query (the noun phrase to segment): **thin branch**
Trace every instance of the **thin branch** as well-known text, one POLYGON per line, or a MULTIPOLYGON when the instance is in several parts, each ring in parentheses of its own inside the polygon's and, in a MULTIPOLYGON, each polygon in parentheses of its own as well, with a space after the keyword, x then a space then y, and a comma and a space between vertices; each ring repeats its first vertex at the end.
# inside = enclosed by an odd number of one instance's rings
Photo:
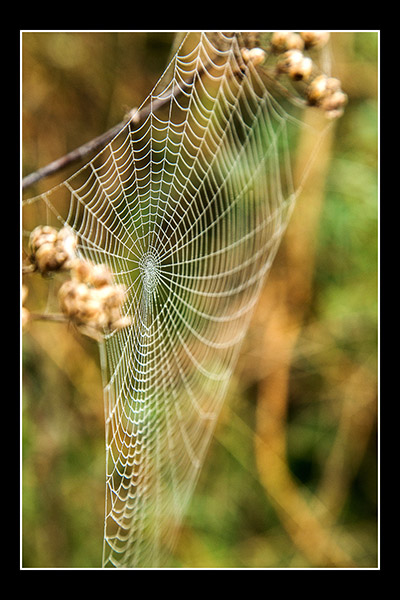
POLYGON ((84 144, 78 148, 68 153, 62 157, 50 163, 46 166, 24 177, 22 181, 22 190, 26 189, 46 177, 56 173, 70 165, 79 161, 85 157, 90 153, 95 151, 106 145, 122 128, 127 123, 125 121, 120 123, 101 135, 84 144))
POLYGON ((69 322, 69 318, 64 315, 65 314, 59 313, 34 313, 30 312, 28 317, 32 320, 40 320, 65 323, 69 322))
MULTIPOLYGON (((91 153, 99 150, 112 140, 123 128, 128 123, 127 118, 125 120, 114 126, 106 132, 40 169, 26 176, 22 180, 22 189, 24 190, 33 185, 45 177, 52 175, 62 170, 68 166, 78 162, 83 159, 91 153)), ((130 111, 130 117, 135 125, 138 125, 146 119, 150 113, 158 110, 168 103, 172 98, 176 98, 190 87, 194 81, 196 77, 201 77, 204 72, 207 68, 207 66, 193 75, 188 81, 181 85, 175 85, 172 91, 168 96, 151 101, 148 105, 137 111, 130 111)))

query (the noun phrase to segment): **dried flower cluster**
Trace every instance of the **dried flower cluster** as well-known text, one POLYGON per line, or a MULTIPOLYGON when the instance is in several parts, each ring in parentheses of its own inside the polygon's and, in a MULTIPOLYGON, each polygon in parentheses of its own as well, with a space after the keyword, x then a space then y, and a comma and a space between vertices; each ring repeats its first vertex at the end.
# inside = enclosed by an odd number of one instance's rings
POLYGON ((306 49, 315 48, 319 49, 325 46, 328 42, 330 38, 330 35, 328 31, 320 31, 304 31, 299 33, 304 43, 304 48, 306 49))
MULTIPOLYGON (((31 234, 29 242, 30 252, 29 260, 34 269, 46 277, 50 272, 63 271, 68 271, 72 276, 61 285, 58 295, 61 310, 64 316, 76 325, 89 331, 101 332, 107 330, 122 329, 131 323, 129 317, 121 315, 121 309, 125 299, 125 286, 114 284, 112 272, 104 265, 95 265, 89 261, 79 258, 76 253, 77 239, 74 233, 67 227, 58 230, 49 226, 38 226, 31 234)), ((30 318, 30 314, 27 308, 22 306, 22 324, 24 327, 30 318)), ((22 290, 22 303, 24 304, 28 289, 23 285, 22 290)))
POLYGON ((280 56, 277 63, 277 74, 286 73, 292 80, 309 82, 306 92, 308 105, 320 107, 328 118, 337 118, 343 113, 344 107, 347 102, 347 96, 341 89, 341 84, 339 80, 322 74, 314 74, 316 70, 312 59, 303 54, 303 50, 320 50, 328 43, 330 35, 328 31, 308 31, 300 32, 280 31, 273 34, 271 40, 271 45, 274 52, 280 56))
MULTIPOLYGON (((272 34, 270 42, 270 50, 272 55, 276 57, 275 76, 287 75, 291 80, 305 82, 307 86, 305 95, 308 105, 320 107, 327 117, 332 119, 341 116, 348 97, 341 89, 340 80, 319 73, 311 57, 303 53, 309 51, 319 51, 329 42, 330 34, 326 31, 305 31, 301 32, 283 31, 277 31, 272 34)), ((266 61, 267 52, 261 48, 249 43, 246 37, 245 43, 250 47, 241 48, 241 55, 245 64, 261 65, 266 61)))
POLYGON ((310 84, 307 91, 308 104, 321 107, 325 112, 328 117, 333 118, 339 117, 343 113, 344 107, 347 101, 347 96, 341 89, 341 85, 340 80, 323 74, 316 77, 310 84))
POLYGON ((242 57, 245 63, 251 63, 255 66, 263 63, 266 57, 266 52, 262 48, 256 47, 251 49, 247 48, 242 48, 241 51, 242 57))
POLYGON ((72 277, 61 285, 58 296, 62 312, 78 326, 86 326, 97 331, 120 329, 130 325, 130 318, 121 315, 121 307, 125 300, 125 287, 121 285, 113 285, 112 274, 105 265, 94 265, 88 261, 82 260, 77 260, 72 270, 72 277))
POLYGON ((287 74, 292 79, 296 81, 307 81, 311 76, 313 68, 313 63, 310 57, 305 57, 301 51, 297 49, 290 49, 283 53, 277 64, 277 74, 287 74))
POLYGON ((77 243, 76 237, 70 229, 65 227, 58 231, 54 228, 49 226, 39 226, 32 231, 29 243, 31 253, 30 256, 30 261, 43 276, 54 271, 70 269, 75 259, 75 254, 77 243))

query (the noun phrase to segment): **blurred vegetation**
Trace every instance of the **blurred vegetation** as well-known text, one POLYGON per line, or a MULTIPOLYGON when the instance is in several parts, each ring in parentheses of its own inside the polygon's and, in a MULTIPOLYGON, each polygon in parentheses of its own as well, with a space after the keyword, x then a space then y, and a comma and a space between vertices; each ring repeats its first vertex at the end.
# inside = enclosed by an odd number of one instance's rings
MULTIPOLYGON (((377 357, 378 165, 377 32, 346 33, 332 35, 332 70, 349 96, 349 105, 318 160, 323 162, 324 179, 304 189, 250 328, 233 382, 175 554, 174 567, 377 567, 377 513, 377 357)), ((22 446, 23 450, 23 567, 97 567, 101 565, 104 501, 104 415, 97 345, 59 324, 32 322, 23 340, 22 446)), ((141 104, 163 72, 174 37, 168 33, 31 33, 22 33, 22 63, 23 175, 27 174, 93 138, 121 120, 126 110, 141 104)), ((30 195, 45 190, 56 181, 56 177, 41 183, 30 195)), ((28 298, 27 307, 36 300, 34 289, 28 298)))

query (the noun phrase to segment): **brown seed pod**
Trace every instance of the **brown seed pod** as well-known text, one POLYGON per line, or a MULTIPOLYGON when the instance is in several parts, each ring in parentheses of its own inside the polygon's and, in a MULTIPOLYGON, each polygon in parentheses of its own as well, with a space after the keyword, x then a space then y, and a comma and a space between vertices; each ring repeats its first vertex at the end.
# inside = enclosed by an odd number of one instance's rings
POLYGON ((94 265, 92 268, 89 279, 90 282, 94 287, 99 288, 107 285, 111 285, 113 277, 111 272, 106 265, 94 265))
POLYGON ((57 235, 56 246, 58 250, 60 258, 60 260, 63 255, 65 261, 62 263, 63 269, 68 269, 72 267, 74 262, 76 259, 76 255, 77 239, 75 235, 68 227, 64 227, 59 231, 57 235))
POLYGON ((304 57, 303 53, 298 50, 289 50, 283 54, 277 65, 277 70, 278 74, 283 73, 288 74, 291 79, 298 81, 302 80, 306 80, 311 76, 313 65, 312 60, 308 57, 304 57))
POLYGON ((325 113, 328 118, 336 118, 343 114, 344 107, 347 102, 347 96, 341 89, 341 85, 340 80, 324 75, 320 75, 313 80, 310 84, 307 91, 307 96, 308 104, 320 107, 325 113))
POLYGON ((341 85, 340 80, 335 78, 326 76, 325 74, 321 74, 314 79, 309 85, 307 92, 307 98, 310 105, 319 105, 325 98, 333 93, 338 91, 341 89, 341 85))
POLYGON ((85 284, 72 280, 66 280, 60 288, 58 295, 61 311, 67 316, 71 318, 77 317, 84 312, 84 306, 88 299, 89 295, 89 289, 85 284))
POLYGON ((321 107, 325 112, 327 117, 332 119, 342 115, 344 108, 347 102, 347 95, 341 91, 336 91, 330 95, 325 98, 321 103, 321 107))
POLYGON ((36 251, 32 257, 36 266, 40 273, 44 275, 52 271, 58 270, 63 263, 65 259, 64 255, 60 256, 57 252, 53 243, 42 243, 36 251))
POLYGON ((303 50, 304 46, 304 42, 301 36, 295 32, 289 31, 278 31, 274 32, 271 38, 271 44, 272 48, 275 53, 281 53, 290 50, 303 50))
POLYGON ((106 307, 118 307, 122 305, 124 301, 125 297, 125 287, 122 285, 111 285, 109 286, 103 286, 97 290, 98 295, 106 307))
POLYGON ((316 48, 321 48, 325 46, 328 42, 330 38, 330 33, 327 31, 304 31, 299 33, 304 42, 305 49, 316 48))
POLYGON ((37 226, 31 233, 29 241, 29 246, 32 253, 35 253, 39 247, 45 243, 49 243, 54 244, 57 239, 57 231, 55 228, 48 226, 37 226))
POLYGON ((62 228, 58 233, 56 229, 49 226, 39 226, 32 231, 30 238, 29 244, 31 252, 30 259, 43 276, 52 271, 63 269, 69 269, 72 265, 75 259, 75 251, 77 243, 76 237, 69 228, 62 228))
POLYGON ((262 64, 265 60, 266 56, 266 52, 260 48, 256 47, 251 49, 246 48, 242 48, 241 52, 243 60, 247 63, 251 63, 255 66, 262 64))
POLYGON ((91 325, 92 327, 100 329, 107 326, 108 322, 108 319, 101 301, 92 294, 89 293, 85 300, 80 303, 78 312, 75 319, 84 324, 91 325))
POLYGON ((88 283, 90 280, 93 268, 92 263, 84 259, 77 259, 74 263, 72 270, 72 276, 78 281, 84 283, 88 283))

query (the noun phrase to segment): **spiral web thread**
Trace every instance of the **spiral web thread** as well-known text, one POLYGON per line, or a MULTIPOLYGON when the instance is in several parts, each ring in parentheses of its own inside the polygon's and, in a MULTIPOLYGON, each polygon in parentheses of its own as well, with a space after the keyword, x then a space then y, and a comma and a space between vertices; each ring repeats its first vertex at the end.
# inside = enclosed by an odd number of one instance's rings
POLYGON ((106 334, 100 346, 104 384, 106 435, 106 486, 103 567, 154 567, 166 565, 182 519, 200 471, 252 311, 283 234, 297 194, 292 179, 292 148, 301 126, 290 104, 286 106, 272 95, 271 88, 252 64, 243 64, 240 52, 242 34, 198 33, 187 35, 145 104, 148 116, 137 124, 134 116, 102 152, 58 187, 24 203, 24 209, 47 221, 70 226, 78 236, 80 256, 109 266, 118 282, 128 289, 124 312, 131 317, 131 326, 106 334))

